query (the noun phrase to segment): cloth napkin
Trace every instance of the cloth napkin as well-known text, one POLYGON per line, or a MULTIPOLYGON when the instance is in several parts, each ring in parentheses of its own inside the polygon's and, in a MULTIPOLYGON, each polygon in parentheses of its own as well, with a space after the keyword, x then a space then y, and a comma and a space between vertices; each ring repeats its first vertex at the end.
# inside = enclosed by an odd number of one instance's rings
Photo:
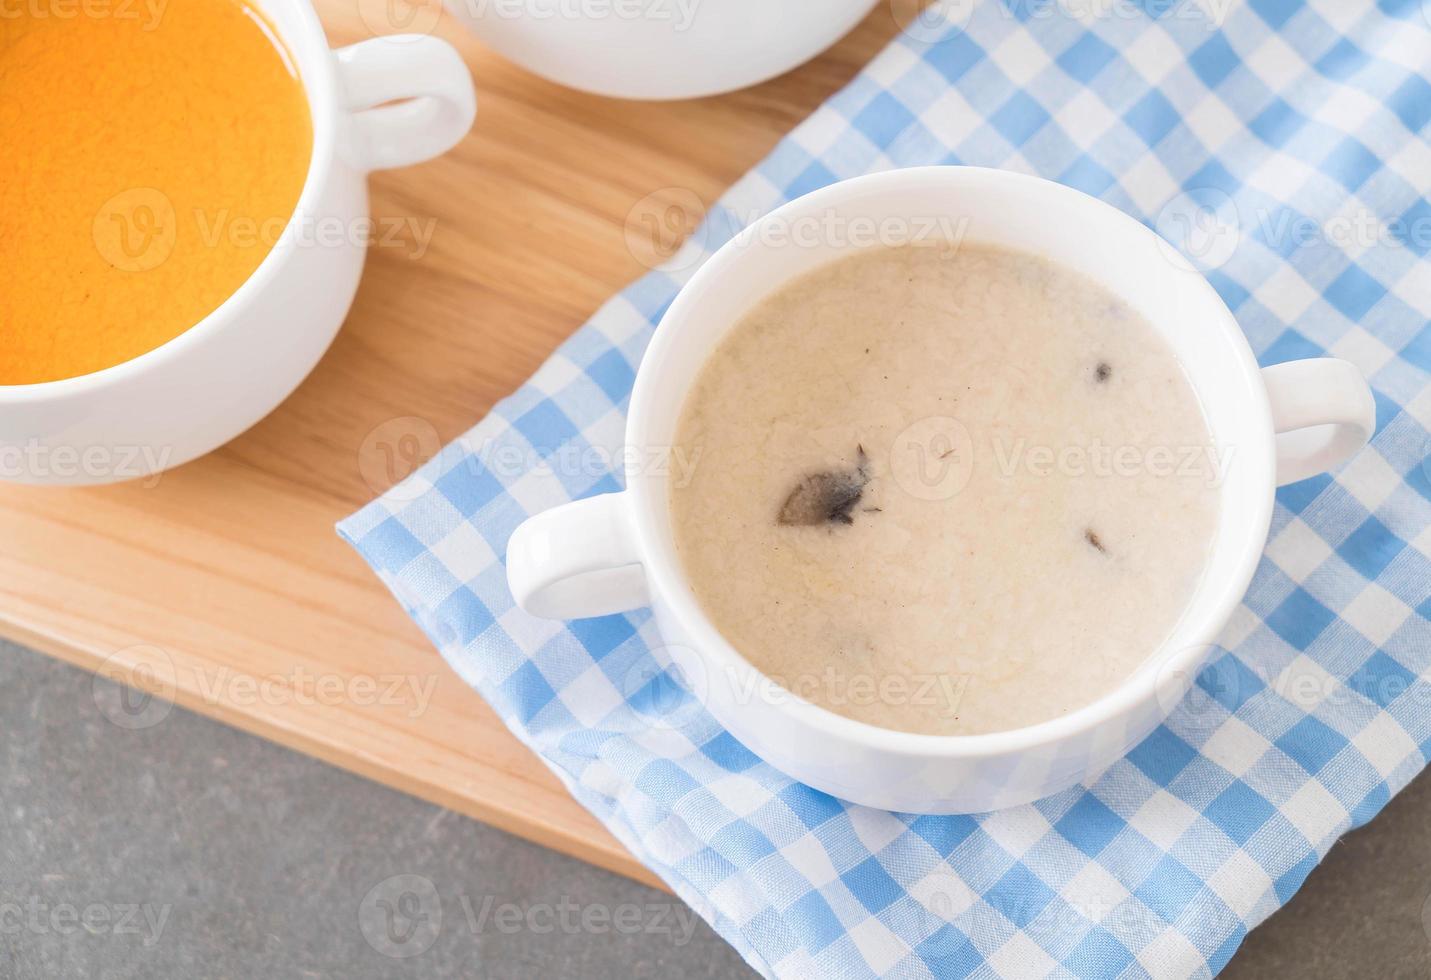
POLYGON ((989 0, 948 3, 918 20, 725 196, 684 252, 610 301, 516 393, 397 488, 339 525, 450 662, 588 809, 765 975, 784 977, 1188 976, 1217 974, 1250 930, 1291 897, 1339 835, 1370 820, 1426 763, 1431 749, 1431 214, 1431 21, 1419 0, 1200 0, 989 0), (755 215, 830 181, 885 168, 930 163, 986 165, 1031 172, 1083 189, 1158 228, 1205 269, 1265 364, 1326 353, 1356 362, 1375 387, 1379 429, 1371 446, 1337 472, 1279 490, 1269 544, 1248 595, 1221 638, 1222 652, 1169 722, 1094 782, 1026 806, 978 816, 917 817, 849 805, 785 778, 724 732, 669 674, 648 612, 557 624, 515 610, 502 568, 507 538, 526 515, 569 500, 622 487, 622 426, 633 375, 660 314, 701 259, 755 215))

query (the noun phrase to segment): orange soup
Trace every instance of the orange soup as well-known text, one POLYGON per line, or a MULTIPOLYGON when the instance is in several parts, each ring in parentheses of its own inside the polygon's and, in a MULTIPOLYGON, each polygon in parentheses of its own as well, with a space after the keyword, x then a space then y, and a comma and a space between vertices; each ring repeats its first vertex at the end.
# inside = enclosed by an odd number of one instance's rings
POLYGON ((295 211, 312 152, 312 127, 306 97, 292 61, 260 12, 236 0, 139 0, 133 3, 38 3, 15 4, 0 26, 0 145, 6 148, 0 175, 0 386, 41 382, 82 375, 127 361, 169 341, 207 316, 253 274, 295 211))

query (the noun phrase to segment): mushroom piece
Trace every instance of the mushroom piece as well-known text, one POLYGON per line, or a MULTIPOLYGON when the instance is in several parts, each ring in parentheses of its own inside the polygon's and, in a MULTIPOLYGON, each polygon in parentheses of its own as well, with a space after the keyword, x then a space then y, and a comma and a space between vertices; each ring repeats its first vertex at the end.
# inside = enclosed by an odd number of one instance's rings
POLYGON ((789 526, 817 526, 823 524, 853 524, 852 510, 862 497, 865 486, 869 483, 868 460, 862 445, 857 447, 857 462, 855 466, 837 468, 808 474, 801 478, 784 501, 777 518, 779 524, 789 526))

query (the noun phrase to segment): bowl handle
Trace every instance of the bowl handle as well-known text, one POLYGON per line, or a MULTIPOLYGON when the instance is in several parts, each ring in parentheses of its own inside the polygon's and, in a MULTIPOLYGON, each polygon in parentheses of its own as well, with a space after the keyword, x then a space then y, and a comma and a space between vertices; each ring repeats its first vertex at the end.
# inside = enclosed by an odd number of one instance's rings
POLYGON ((528 613, 546 618, 571 619, 607 615, 648 605, 647 581, 638 554, 627 493, 608 493, 568 503, 528 517, 512 535, 507 548, 507 573, 509 586, 518 606, 528 613))
POLYGON ((334 52, 346 108, 351 113, 358 167, 369 170, 406 166, 434 158, 455 146, 470 129, 476 114, 476 97, 470 73, 454 47, 439 39, 424 35, 388 35, 352 45, 334 52))
POLYGON ((1375 431, 1375 401, 1362 373, 1348 361, 1334 358, 1312 358, 1273 365, 1261 370, 1271 406, 1277 445, 1276 478, 1279 486, 1303 480, 1335 468, 1366 445, 1375 431))

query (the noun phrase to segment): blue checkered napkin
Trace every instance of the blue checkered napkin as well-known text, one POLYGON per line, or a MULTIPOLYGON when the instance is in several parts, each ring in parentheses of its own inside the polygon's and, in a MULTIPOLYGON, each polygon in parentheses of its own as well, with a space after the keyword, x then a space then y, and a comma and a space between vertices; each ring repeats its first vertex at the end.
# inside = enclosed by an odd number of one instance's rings
POLYGON ((788 977, 1190 976, 1217 973, 1252 927, 1289 899, 1339 834, 1368 820, 1426 764, 1431 747, 1431 287, 1431 147, 1431 26, 1419 0, 1084 3, 983 0, 962 24, 916 23, 727 195, 682 259, 699 259, 749 217, 830 181, 888 167, 935 163, 991 165, 1040 174, 1088 191, 1164 230, 1193 229, 1179 244, 1195 252, 1265 363, 1328 353, 1358 363, 1376 389, 1379 431, 1372 445, 1339 472, 1281 490, 1264 562, 1222 641, 1226 650, 1167 724, 1094 783, 1030 805, 978 817, 914 817, 849 806, 779 775, 734 740, 666 676, 647 612, 559 625, 514 610, 501 561, 509 534, 528 513, 622 486, 622 476, 592 461, 619 457, 627 395, 650 332, 695 261, 646 276, 602 308, 522 389, 400 487, 340 526, 451 662, 585 805, 766 975, 788 977), (1110 9, 1080 21, 1069 10, 1110 9))

